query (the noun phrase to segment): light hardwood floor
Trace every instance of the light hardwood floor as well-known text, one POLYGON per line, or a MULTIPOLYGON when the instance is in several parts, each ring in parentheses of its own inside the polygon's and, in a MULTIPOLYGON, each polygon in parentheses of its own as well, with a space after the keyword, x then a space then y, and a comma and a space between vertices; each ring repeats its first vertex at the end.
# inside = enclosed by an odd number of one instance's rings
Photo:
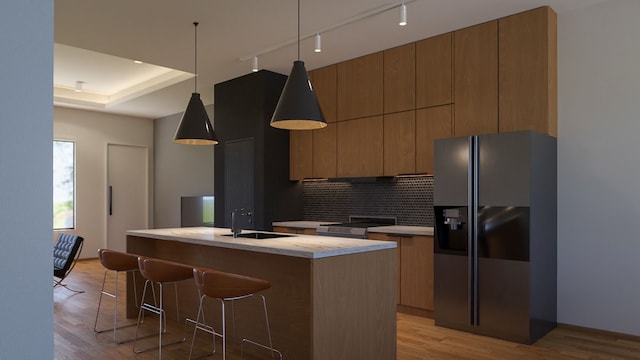
MULTIPOLYGON (((398 313, 397 359, 404 360, 429 359, 624 359, 640 359, 640 338, 566 326, 559 327, 532 346, 523 345, 434 326, 434 320, 398 313)), ((84 260, 79 262, 65 282, 75 288, 86 290, 84 294, 75 294, 63 288, 54 288, 54 352, 56 360, 77 359, 158 359, 157 351, 138 354, 132 352, 131 343, 117 345, 112 340, 112 332, 97 334, 93 331, 93 327, 103 272, 103 268, 97 260, 84 260)), ((163 348, 163 359, 187 359, 191 337, 189 330, 187 342, 163 348)), ((195 354, 205 354, 211 345, 210 338, 202 334, 197 337, 195 354)), ((102 327, 110 326, 112 308, 112 300, 105 298, 103 304, 105 312, 99 323, 102 327)), ((158 320, 149 316, 145 325, 154 331, 158 320)), ((240 359, 238 349, 232 346, 228 359, 240 359)), ((123 330, 118 336, 133 335, 134 327, 123 330)), ((262 357, 244 356, 249 360, 269 357, 268 353, 262 352, 262 357)), ((220 359, 221 355, 217 354, 205 359, 220 359)), ((180 327, 171 327, 170 331, 182 331, 180 327)), ((124 310, 124 302, 118 307, 124 310)), ((349 360, 371 360, 367 359, 344 359, 349 360)), ((112 280, 107 286, 113 286, 112 280)), ((120 289, 124 289, 124 281, 120 289)))

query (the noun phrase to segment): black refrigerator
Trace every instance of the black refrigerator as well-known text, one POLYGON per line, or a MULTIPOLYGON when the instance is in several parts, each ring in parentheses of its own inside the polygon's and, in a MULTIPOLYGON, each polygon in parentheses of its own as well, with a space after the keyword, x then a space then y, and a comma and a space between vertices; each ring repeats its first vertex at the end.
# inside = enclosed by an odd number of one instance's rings
POLYGON ((556 282, 557 147, 556 138, 531 131, 515 132, 435 140, 434 191, 435 240, 434 245, 434 317, 436 325, 527 344, 535 342, 556 326, 556 282))

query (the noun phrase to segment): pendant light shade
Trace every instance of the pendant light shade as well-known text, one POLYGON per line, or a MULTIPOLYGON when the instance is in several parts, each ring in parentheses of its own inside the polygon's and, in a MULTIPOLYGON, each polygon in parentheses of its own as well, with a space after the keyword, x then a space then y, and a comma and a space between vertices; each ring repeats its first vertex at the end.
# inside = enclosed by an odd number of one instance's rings
POLYGON ((323 128, 327 125, 310 82, 303 61, 295 61, 271 120, 271 126, 277 128, 295 130, 307 130, 323 128))
POLYGON ((216 136, 204 106, 200 98, 200 94, 193 92, 190 99, 174 138, 174 142, 182 144, 193 145, 214 145, 218 143, 216 136))
POLYGON ((174 143, 190 145, 214 145, 218 143, 216 136, 199 93, 197 93, 197 30, 198 22, 194 22, 195 32, 195 83, 195 87, 174 137, 174 143))
POLYGON ((291 130, 309 130, 323 128, 327 126, 326 120, 323 115, 314 92, 305 67, 304 62, 300 61, 300 1, 298 0, 298 60, 294 62, 293 67, 284 87, 270 123, 272 127, 291 130))

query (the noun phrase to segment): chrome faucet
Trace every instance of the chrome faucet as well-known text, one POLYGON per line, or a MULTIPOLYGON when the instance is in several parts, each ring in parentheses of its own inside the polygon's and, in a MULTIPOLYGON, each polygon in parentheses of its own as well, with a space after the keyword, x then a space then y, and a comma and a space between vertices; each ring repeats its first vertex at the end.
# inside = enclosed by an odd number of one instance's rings
POLYGON ((252 221, 252 213, 250 210, 243 208, 233 209, 231 216, 232 216, 232 224, 231 229, 233 234, 233 238, 237 238, 239 233, 241 233, 242 230, 239 225, 236 224, 236 214, 239 213, 239 215, 245 216, 249 217, 249 223, 253 222, 252 221))

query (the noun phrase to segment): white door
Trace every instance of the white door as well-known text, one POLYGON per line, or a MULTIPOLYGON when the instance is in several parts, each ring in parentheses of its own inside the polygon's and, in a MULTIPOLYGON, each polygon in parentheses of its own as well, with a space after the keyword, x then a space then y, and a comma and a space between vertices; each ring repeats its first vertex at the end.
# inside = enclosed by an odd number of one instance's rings
POLYGON ((107 248, 119 251, 126 251, 126 230, 144 229, 148 228, 148 148, 142 147, 108 144, 107 177, 107 248))

